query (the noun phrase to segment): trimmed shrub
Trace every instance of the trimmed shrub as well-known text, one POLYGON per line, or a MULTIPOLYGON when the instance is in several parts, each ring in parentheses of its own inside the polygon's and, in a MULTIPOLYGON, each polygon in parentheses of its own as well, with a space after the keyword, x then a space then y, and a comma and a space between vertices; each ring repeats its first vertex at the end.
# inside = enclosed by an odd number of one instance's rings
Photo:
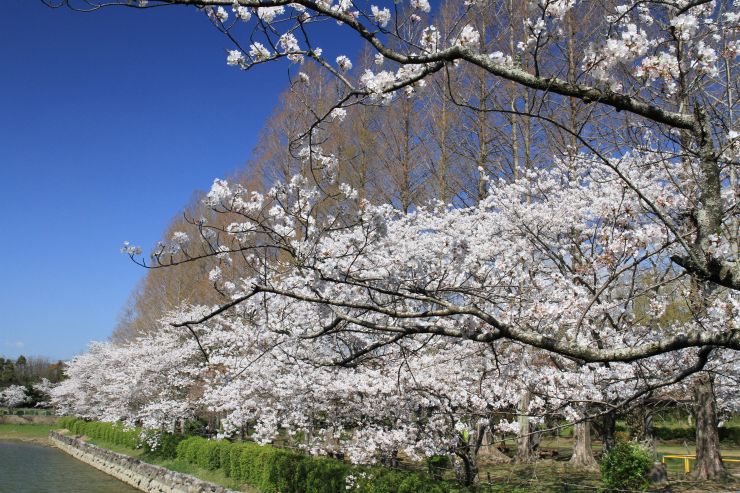
POLYGON ((220 451, 223 442, 218 441, 208 440, 202 447, 198 460, 198 464, 202 467, 209 470, 215 470, 220 468, 220 451))
POLYGON ((143 444, 141 438, 141 429, 137 428, 126 428, 120 423, 112 423, 92 421, 86 421, 82 419, 72 418, 60 418, 59 424, 73 433, 77 435, 84 435, 94 439, 98 439, 113 444, 133 448, 140 448, 143 444))
MULTIPOLYGON (((695 440, 695 427, 687 426, 656 425, 653 429, 654 436, 661 440, 684 440, 691 441, 695 440)), ((722 442, 733 444, 740 444, 740 427, 736 426, 723 426, 718 429, 719 433, 719 437, 722 442)))
POLYGON ((159 457, 168 459, 172 459, 176 457, 177 447, 185 438, 183 436, 170 433, 162 433, 159 438, 159 444, 156 450, 148 450, 148 452, 159 457))
POLYGON ((445 490, 441 484, 419 474, 409 474, 401 483, 398 489, 398 493, 417 493, 421 492, 432 493, 444 493, 445 490))
MULTIPOLYGON (((359 493, 445 493, 451 491, 448 484, 434 479, 425 474, 386 469, 381 467, 377 467, 366 470, 351 470, 351 482, 355 484, 355 491, 359 493)), ((463 491, 456 488, 454 491, 463 491)))
POLYGON ((229 451, 229 462, 230 468, 226 471, 226 475, 233 478, 241 478, 241 455, 243 451, 243 448, 241 444, 233 444, 229 451))
POLYGON ((352 473, 352 481, 357 485, 355 490, 364 493, 396 493, 403 478, 399 471, 385 470, 378 468, 373 468, 369 470, 358 472, 356 471, 352 473))
POLYGON ((365 469, 349 465, 335 459, 311 457, 280 449, 268 445, 262 446, 252 443, 234 443, 226 441, 207 440, 199 437, 190 437, 177 444, 177 458, 210 469, 222 469, 226 475, 257 488, 264 493, 343 493, 347 491, 348 477, 352 475, 357 493, 444 493, 450 489, 425 474, 389 470, 381 468, 365 469))
POLYGON ((350 467, 338 461, 325 458, 318 458, 311 460, 306 476, 306 493, 337 493, 342 491, 346 491, 346 477, 350 472, 350 467))
POLYGON ((652 467, 653 460, 649 452, 643 447, 635 443, 619 443, 608 453, 603 458, 600 465, 602 481, 608 490, 617 490, 621 489, 645 491, 649 485, 648 475, 652 467))
POLYGON ((200 447, 200 442, 205 441, 205 440, 199 437, 189 437, 178 444, 176 448, 176 458, 183 461, 195 464, 199 461, 197 460, 200 447))
POLYGON ((653 426, 653 435, 660 440, 693 440, 695 437, 695 428, 686 426, 653 426))
POLYGON ((267 492, 274 490, 281 493, 300 493, 306 490, 307 473, 310 467, 310 458, 290 452, 278 450, 275 450, 269 454, 269 464, 265 476, 263 476, 263 486, 267 492))
POLYGON ((234 477, 253 486, 262 487, 262 452, 254 447, 260 447, 255 444, 243 444, 241 453, 239 457, 239 476, 234 477))

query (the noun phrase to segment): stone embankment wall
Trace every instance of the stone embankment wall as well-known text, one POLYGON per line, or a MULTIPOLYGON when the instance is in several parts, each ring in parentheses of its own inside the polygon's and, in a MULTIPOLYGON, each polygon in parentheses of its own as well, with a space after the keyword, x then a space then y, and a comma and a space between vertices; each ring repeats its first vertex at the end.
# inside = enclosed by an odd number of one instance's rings
POLYGON ((236 493, 224 487, 203 481, 192 476, 172 471, 165 468, 146 463, 138 459, 110 451, 73 437, 52 431, 49 436, 50 443, 77 459, 110 475, 142 491, 153 493, 236 493))

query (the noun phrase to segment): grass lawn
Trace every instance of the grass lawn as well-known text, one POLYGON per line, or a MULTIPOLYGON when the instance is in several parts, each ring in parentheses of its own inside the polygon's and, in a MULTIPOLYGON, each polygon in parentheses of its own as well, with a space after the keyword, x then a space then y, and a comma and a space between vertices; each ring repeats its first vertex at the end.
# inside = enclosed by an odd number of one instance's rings
POLYGON ((47 444, 47 438, 50 431, 56 428, 56 425, 36 424, 0 424, 0 440, 15 440, 28 441, 47 444))
MULTIPOLYGON (((557 458, 540 460, 532 464, 521 465, 515 464, 502 464, 480 465, 481 481, 485 484, 490 481, 492 485, 491 489, 483 488, 482 493, 493 492, 533 493, 537 492, 548 493, 563 492, 565 482, 573 493, 584 491, 601 486, 599 473, 595 471, 591 472, 571 467, 568 462, 572 452, 572 439, 560 437, 542 438, 540 448, 557 451, 557 458)), ((683 460, 666 460, 672 491, 676 493, 740 492, 740 463, 726 463, 727 469, 737 477, 734 481, 713 483, 692 481, 683 473, 683 460)), ((690 455, 695 453, 695 445, 681 442, 657 442, 656 451, 660 459, 664 455, 690 455)), ((740 449, 735 445, 722 444, 721 452, 724 457, 740 457, 740 449)), ((596 440, 593 448, 598 460, 601 453, 601 444, 596 440)), ((508 447, 515 447, 515 443, 509 442, 508 447)))

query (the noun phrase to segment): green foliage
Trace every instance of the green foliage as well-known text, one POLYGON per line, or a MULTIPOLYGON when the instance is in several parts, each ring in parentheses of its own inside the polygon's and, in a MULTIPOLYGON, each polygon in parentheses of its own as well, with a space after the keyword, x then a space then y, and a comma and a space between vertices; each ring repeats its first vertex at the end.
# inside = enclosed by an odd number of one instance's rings
POLYGON ((227 478, 231 476, 231 461, 232 451, 233 447, 228 443, 230 442, 225 442, 223 446, 221 447, 219 452, 220 454, 220 467, 223 471, 227 478))
POLYGON ((72 417, 63 417, 58 420, 59 426, 67 429, 74 434, 87 436, 93 439, 101 440, 107 443, 134 449, 143 448, 148 455, 165 459, 174 458, 177 454, 177 447, 184 437, 167 433, 154 432, 150 431, 145 432, 139 427, 127 428, 121 423, 111 423, 85 420, 72 417), (151 448, 150 444, 157 444, 155 448, 151 448))
POLYGON ((63 380, 64 363, 60 361, 52 364, 47 358, 39 357, 31 357, 27 358, 21 354, 15 361, 9 358, 0 357, 0 391, 10 385, 24 385, 30 393, 31 401, 28 407, 32 407, 42 400, 40 395, 32 389, 33 384, 40 382, 44 377, 54 383, 63 380))
POLYGON ((162 433, 159 438, 159 445, 156 451, 156 456, 166 459, 172 459, 176 457, 176 453, 177 447, 181 441, 183 441, 185 437, 169 433, 162 433))
POLYGON ((444 493, 444 490, 440 483, 434 482, 428 478, 418 474, 408 474, 401 482, 398 489, 398 493, 414 493, 418 492, 439 493, 444 493))
POLYGON ((687 426, 653 426, 653 435, 660 440, 693 440, 695 437, 695 428, 687 426))
POLYGON ((227 441, 206 440, 200 437, 190 437, 181 441, 176 448, 176 458, 209 470, 220 469, 229 477, 257 488, 264 493, 343 493, 351 492, 364 493, 444 493, 450 490, 446 485, 425 474, 376 468, 369 469, 350 465, 335 459, 311 457, 267 445, 263 446, 252 443, 234 443, 227 441), (354 489, 348 489, 347 485, 354 485, 354 489))
POLYGON ((198 419, 192 419, 186 421, 183 427, 183 431, 184 435, 189 436, 201 436, 206 433, 208 423, 204 420, 198 419))
POLYGON ((445 470, 450 467, 451 463, 449 456, 443 455, 434 455, 427 458, 427 465, 429 474, 434 478, 438 480, 441 480, 445 470))
POLYGON ((649 485, 648 475, 652 467, 653 461, 649 452, 643 447, 634 443, 618 443, 601 461, 601 474, 604 485, 610 490, 616 490, 623 489, 645 491, 649 485))
POLYGON ((236 444, 231 447, 229 454, 229 468, 226 472, 228 477, 237 478, 237 479, 241 477, 241 455, 243 451, 244 447, 240 444, 236 444))
POLYGON ((12 360, 0 357, 0 388, 18 382, 15 374, 15 366, 12 360))
POLYGON ((560 437, 565 438, 572 438, 574 434, 574 427, 571 425, 564 427, 560 429, 559 434, 560 437))
MULTIPOLYGON (((695 440, 695 427, 684 425, 658 425, 653 427, 653 433, 655 437, 661 440, 682 440, 691 441, 695 440)), ((720 441, 733 444, 740 444, 740 426, 729 425, 718 428, 720 441)))
POLYGON ((312 460, 306 475, 306 493, 337 493, 346 488, 346 477, 350 474, 351 468, 345 464, 335 460, 324 458, 318 458, 312 460))
POLYGON ((59 419, 59 425, 67 429, 71 432, 77 435, 84 435, 94 439, 99 439, 109 443, 134 449, 139 448, 143 445, 141 428, 125 428, 122 423, 112 423, 92 421, 87 421, 82 419, 67 417, 59 419))
MULTIPOLYGON (((425 474, 415 473, 407 471, 391 470, 379 467, 365 470, 355 470, 352 475, 355 479, 356 489, 352 490, 361 493, 416 493, 420 492, 437 493, 446 493, 452 491, 448 484, 435 479, 425 474)), ((457 489, 453 491, 463 491, 457 489)))
POLYGON ((736 445, 740 445, 740 426, 725 426, 719 428, 719 436, 720 440, 726 442, 731 443, 736 445))

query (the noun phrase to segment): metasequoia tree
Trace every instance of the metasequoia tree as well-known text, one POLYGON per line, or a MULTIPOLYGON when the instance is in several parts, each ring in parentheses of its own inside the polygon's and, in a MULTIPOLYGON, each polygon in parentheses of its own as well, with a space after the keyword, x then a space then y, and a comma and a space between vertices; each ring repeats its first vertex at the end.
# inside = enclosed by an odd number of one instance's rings
MULTIPOLYGON (((733 114, 737 103, 738 6, 727 1, 691 0, 613 2, 533 1, 518 9, 506 1, 457 2, 448 7, 455 21, 435 24, 428 0, 401 3, 297 0, 151 0, 119 4, 142 9, 178 4, 200 8, 234 44, 226 63, 245 70, 283 57, 298 65, 310 60, 336 79, 335 99, 327 107, 310 113, 312 123, 289 143, 303 160, 302 171, 263 194, 217 181, 205 201, 216 213, 234 217, 228 227, 202 225, 189 246, 206 242, 200 254, 181 248, 179 257, 154 254, 154 265, 175 265, 214 256, 241 256, 260 273, 223 281, 228 301, 182 326, 191 327, 229 310, 277 299, 316 315, 288 330, 295 338, 320 340, 336 353, 331 360, 340 365, 384 357, 382 351, 410 338, 437 337, 491 344, 502 342, 525 345, 585 367, 649 361, 675 351, 692 362, 687 369, 663 380, 664 385, 702 370, 715 352, 740 349, 737 315, 740 268, 738 261, 737 161, 740 142, 733 114), (408 98, 423 93, 434 76, 446 81, 451 102, 474 113, 480 162, 488 155, 489 113, 509 122, 507 154, 514 180, 481 165, 480 179, 489 183, 470 208, 420 207, 397 209, 358 200, 359 192, 348 185, 336 185, 338 157, 322 146, 329 124, 341 119, 357 104, 409 105, 408 98), (344 53, 325 55, 312 36, 327 18, 338 21, 344 30, 360 37, 375 53, 378 65, 353 78, 353 61, 344 53), (660 328, 654 321, 667 304, 665 291, 681 291, 691 311, 689 320, 660 328), (479 77, 476 91, 457 91, 451 82, 462 69, 479 77), (481 26, 492 12, 508 12, 500 26, 481 26), (634 308, 636 300, 648 300, 652 315, 638 318, 634 308), (488 96, 494 84, 512 92, 506 100, 488 96), (659 272, 654 284, 643 283, 647 270, 659 272), (494 47, 508 40, 508 48, 494 47)), ((724 471, 712 438, 698 441, 698 475, 712 477, 724 471)), ((703 400, 700 435, 716 423, 714 400, 703 400)), ((52 5, 94 10, 117 2, 47 1, 52 5)), ((697 376, 697 399, 711 391, 712 380, 697 376)), ((296 64, 296 78, 310 84, 310 77, 296 64)))
MULTIPOLYGON (((247 69, 270 60, 288 58, 297 62, 307 57, 316 60, 346 86, 337 109, 360 98, 389 97, 398 89, 411 89, 430 74, 449 69, 450 64, 459 63, 475 66, 491 75, 528 88, 630 115, 631 130, 638 127, 643 136, 624 131, 619 152, 651 145, 664 147, 678 159, 694 162, 695 172, 682 179, 682 189, 690 198, 687 217, 682 221, 664 215, 659 204, 645 203, 655 217, 669 229, 681 247, 670 260, 698 279, 733 289, 740 287, 740 271, 729 243, 736 245, 737 231, 730 230, 727 223, 734 214, 734 201, 723 203, 724 183, 734 176, 732 143, 736 137, 731 116, 735 103, 737 14, 728 2, 686 1, 616 5, 605 13, 577 70, 576 83, 559 79, 558 47, 569 40, 560 25, 567 13, 579 7, 575 1, 559 1, 536 4, 523 18, 530 29, 526 40, 519 43, 517 57, 479 51, 480 33, 470 24, 460 25, 480 8, 491 6, 491 2, 468 2, 460 6, 460 21, 452 29, 458 34, 442 37, 433 25, 420 29, 408 29, 409 25, 422 22, 418 13, 431 10, 427 1, 414 1, 408 10, 378 6, 364 8, 351 2, 275 1, 171 0, 121 3, 146 9, 163 5, 190 5, 205 9, 218 27, 229 33, 244 21, 252 24, 252 40, 262 35, 262 42, 229 53, 229 63, 247 69), (334 61, 322 58, 323 51, 311 44, 308 30, 317 21, 327 17, 335 19, 367 41, 385 59, 401 67, 396 71, 366 71, 358 85, 343 73, 352 68, 351 60, 343 54, 334 61), (644 135, 653 131, 667 135, 663 141, 645 141, 644 135), (224 7, 235 8, 231 16, 224 7), (451 40, 443 46, 441 39, 451 40)), ((588 147, 614 166, 613 157, 601 154, 593 141, 601 129, 584 128, 577 136, 581 147, 588 147)), ((88 0, 79 3, 94 9, 104 5, 88 0)), ((74 2, 64 1, 60 4, 79 6, 74 2)))
MULTIPOLYGON (((244 264, 243 258, 235 258, 227 264, 216 258, 203 262, 187 262, 173 269, 159 270, 150 270, 134 289, 129 296, 118 323, 111 336, 113 342, 122 342, 135 339, 145 333, 161 329, 161 318, 178 307, 187 304, 209 304, 218 303, 224 296, 213 288, 213 283, 208 277, 208 273, 216 266, 227 272, 249 270, 251 266, 244 264)), ((166 229, 160 246, 169 243, 168 248, 161 248, 159 252, 163 259, 168 255, 181 254, 188 236, 184 231, 196 230, 205 223, 226 226, 225 219, 202 205, 202 192, 196 194, 182 213, 173 219, 166 229)), ((246 170, 235 174, 230 180, 257 189, 262 189, 263 175, 258 167, 250 165, 246 170)), ((203 244, 204 249, 198 253, 213 252, 207 244, 203 244)), ((260 142, 269 141, 266 137, 260 142)))

